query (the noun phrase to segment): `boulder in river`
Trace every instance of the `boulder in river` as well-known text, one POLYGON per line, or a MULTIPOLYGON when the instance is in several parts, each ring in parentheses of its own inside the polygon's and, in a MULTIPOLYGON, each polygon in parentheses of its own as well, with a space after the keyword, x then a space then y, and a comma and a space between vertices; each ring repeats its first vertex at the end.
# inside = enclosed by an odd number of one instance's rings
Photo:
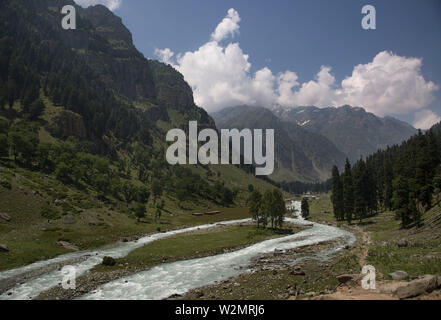
POLYGON ((9 252, 9 250, 8 246, 4 244, 0 244, 0 252, 9 252))
POLYGON ((418 296, 425 293, 429 293, 438 288, 440 284, 438 282, 438 277, 431 275, 426 275, 422 277, 414 280, 401 286, 397 287, 395 293, 399 299, 404 299, 413 297, 418 296))
POLYGON ((399 270, 389 274, 392 278, 394 280, 400 280, 398 281, 404 280, 408 280, 409 278, 409 277, 408 273, 404 271, 399 270))

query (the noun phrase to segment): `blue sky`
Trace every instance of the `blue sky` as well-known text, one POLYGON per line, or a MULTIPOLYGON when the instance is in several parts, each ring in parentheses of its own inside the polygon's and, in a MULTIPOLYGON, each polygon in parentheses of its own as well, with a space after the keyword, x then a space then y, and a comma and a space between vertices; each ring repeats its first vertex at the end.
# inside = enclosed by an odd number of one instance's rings
POLYGON ((441 112, 441 0, 383 0, 379 1, 339 0, 278 0, 274 1, 262 0, 149 0, 145 1, 129 0, 76 0, 87 4, 100 2, 108 5, 118 15, 133 34, 135 45, 146 57, 160 59, 171 64, 181 71, 194 90, 196 102, 209 111, 215 111, 232 104, 243 103, 269 106, 276 104, 291 106, 315 104, 321 107, 330 105, 357 104, 380 116, 391 115, 423 127, 439 119, 441 112), (362 15, 361 9, 366 4, 375 5, 377 16, 377 30, 363 30, 361 26, 362 15), (220 36, 215 37, 214 32, 224 19, 228 20, 220 28, 220 36))

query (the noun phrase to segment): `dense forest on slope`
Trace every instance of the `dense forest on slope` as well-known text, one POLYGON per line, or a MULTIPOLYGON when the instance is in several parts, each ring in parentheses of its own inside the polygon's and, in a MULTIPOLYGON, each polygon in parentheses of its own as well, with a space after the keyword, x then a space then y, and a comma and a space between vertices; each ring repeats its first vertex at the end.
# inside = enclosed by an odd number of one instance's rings
POLYGON ((360 159, 352 167, 348 159, 345 166, 344 172, 340 174, 336 166, 333 170, 333 193, 332 198, 335 217, 339 220, 347 219, 350 223, 353 219, 363 220, 367 215, 375 214, 380 210, 395 210, 396 218, 400 219, 403 227, 419 226, 423 214, 435 205, 440 205, 441 183, 441 132, 439 123, 426 133, 421 132, 401 144, 377 152, 365 159, 360 159))
MULTIPOLYGON (((206 127, 215 128, 214 122, 204 110, 195 105, 191 89, 180 74, 170 66, 144 58, 133 45, 131 34, 118 18, 105 7, 100 5, 84 9, 75 5, 78 17, 77 30, 62 30, 61 25, 61 7, 66 4, 74 5, 73 1, 44 0, 30 1, 11 0, 0 3, 0 151, 4 164, 11 165, 7 159, 12 156, 13 164, 27 169, 55 175, 58 180, 82 189, 90 187, 103 197, 110 196, 126 202, 137 201, 145 203, 150 193, 156 198, 164 191, 174 194, 181 201, 191 201, 201 197, 219 205, 231 205, 238 192, 239 182, 234 186, 222 176, 221 171, 208 167, 172 167, 165 162, 165 132, 172 127, 186 128, 189 120, 198 120, 199 129, 206 127)), ((248 176, 244 189, 257 179, 248 176)), ((222 169, 235 172, 235 168, 230 167, 222 169)))

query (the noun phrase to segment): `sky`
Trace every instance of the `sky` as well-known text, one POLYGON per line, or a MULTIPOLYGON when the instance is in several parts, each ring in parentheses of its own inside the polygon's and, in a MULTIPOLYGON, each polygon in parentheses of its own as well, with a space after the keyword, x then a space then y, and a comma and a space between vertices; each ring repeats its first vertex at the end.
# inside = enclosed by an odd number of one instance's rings
POLYGON ((424 130, 441 120, 441 0, 274 0, 144 0, 74 0, 81 5, 103 4, 123 19, 124 23, 132 33, 135 45, 148 58, 157 59, 170 64, 182 73, 193 89, 196 103, 211 113, 226 107, 243 104, 271 107, 277 105, 286 107, 311 106, 323 107, 349 105, 362 107, 379 116, 394 116, 424 130), (362 29, 362 8, 366 5, 374 5, 376 13, 376 30, 366 30, 362 29))

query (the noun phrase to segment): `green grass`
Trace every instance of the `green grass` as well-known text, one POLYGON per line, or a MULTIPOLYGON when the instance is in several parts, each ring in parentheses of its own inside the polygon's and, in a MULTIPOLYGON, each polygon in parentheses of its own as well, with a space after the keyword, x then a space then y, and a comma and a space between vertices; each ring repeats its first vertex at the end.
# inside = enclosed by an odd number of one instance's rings
POLYGON ((211 256, 224 252, 224 250, 231 250, 240 247, 245 247, 261 241, 279 236, 279 232, 269 229, 258 229, 253 225, 238 225, 234 226, 228 226, 211 229, 201 230, 190 233, 178 235, 151 243, 133 251, 127 257, 117 260, 117 265, 113 267, 99 266, 94 271, 113 271, 119 268, 119 265, 129 265, 130 268, 145 269, 165 262, 176 261, 192 258, 200 257, 211 256))
POLYGON ((7 189, 0 186, 0 211, 9 214, 12 218, 10 222, 0 220, 0 243, 9 246, 10 252, 6 253, 0 253, 0 270, 8 269, 55 257, 55 256, 69 252, 55 244, 61 240, 69 241, 82 250, 95 248, 114 243, 123 237, 134 236, 140 236, 161 231, 228 220, 249 218, 248 208, 217 208, 208 204, 203 207, 195 206, 194 210, 186 212, 177 208, 176 203, 171 199, 166 197, 166 208, 159 223, 155 222, 153 216, 154 210, 151 203, 147 211, 147 217, 138 223, 132 212, 122 202, 115 202, 111 211, 109 205, 97 200, 93 193, 89 194, 70 187, 40 173, 16 168, 10 171, 5 168, 0 168, 0 176, 1 180, 11 181, 12 189, 7 189), (41 216, 41 209, 48 206, 58 210, 60 218, 56 220, 47 220, 41 216), (192 216, 192 212, 205 212, 210 210, 219 210, 224 212, 220 215, 198 217, 192 216), (56 206, 54 202, 61 199, 65 200, 63 204, 56 206), (39 192, 42 196, 33 192, 39 192), (69 219, 72 223, 66 223, 69 219))

